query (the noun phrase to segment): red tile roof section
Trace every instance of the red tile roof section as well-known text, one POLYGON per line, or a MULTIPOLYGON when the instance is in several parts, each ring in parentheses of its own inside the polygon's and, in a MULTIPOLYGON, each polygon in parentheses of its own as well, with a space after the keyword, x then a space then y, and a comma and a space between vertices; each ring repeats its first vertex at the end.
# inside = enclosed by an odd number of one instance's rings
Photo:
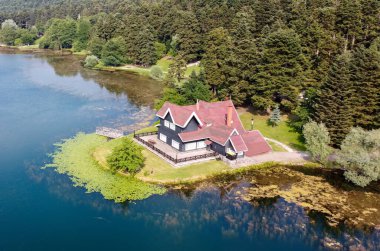
POLYGON ((231 142, 235 150, 235 151, 239 152, 244 151, 244 152, 248 151, 248 149, 241 135, 235 135, 231 137, 230 138, 231 142))
POLYGON ((245 154, 246 156, 250 157, 261 154, 266 153, 272 150, 271 148, 259 131, 255 130, 256 131, 249 131, 242 135, 242 137, 247 146, 248 150, 245 154))

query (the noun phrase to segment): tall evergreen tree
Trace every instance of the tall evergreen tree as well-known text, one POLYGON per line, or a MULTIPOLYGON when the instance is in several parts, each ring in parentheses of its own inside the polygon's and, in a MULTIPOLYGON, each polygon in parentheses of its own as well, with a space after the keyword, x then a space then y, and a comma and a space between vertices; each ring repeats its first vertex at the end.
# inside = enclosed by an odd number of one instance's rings
POLYGON ((352 48, 355 44, 356 40, 361 34, 362 20, 361 6, 359 0, 341 0, 337 9, 337 16, 336 25, 345 37, 345 45, 344 49, 352 48))
POLYGON ((316 103, 314 105, 314 112, 313 116, 316 121, 325 124, 331 136, 331 141, 334 146, 339 146, 342 141, 353 125, 353 117, 354 109, 352 105, 353 103, 353 85, 352 85, 350 68, 351 60, 351 56, 348 52, 337 57, 330 69, 326 80, 321 87, 320 91, 316 99, 316 103))
POLYGON ((193 12, 187 11, 180 11, 175 23, 175 28, 176 32, 175 33, 178 38, 178 49, 184 56, 184 58, 187 62, 194 61, 200 58, 200 54, 202 50, 202 43, 201 39, 200 26, 196 17, 193 12))
POLYGON ((205 54, 202 63, 205 71, 206 77, 206 83, 210 85, 212 88, 214 95, 216 95, 220 86, 225 82, 228 76, 227 71, 226 59, 230 56, 232 43, 231 38, 227 30, 223 28, 216 28, 209 33, 207 40, 205 54))
POLYGON ((303 67, 305 63, 305 59, 303 55, 299 37, 294 30, 288 29, 281 29, 270 34, 266 40, 262 58, 259 66, 258 67, 258 73, 256 77, 256 82, 253 86, 253 94, 252 101, 254 106, 264 109, 274 104, 274 102, 281 103, 282 107, 289 110, 294 108, 297 103, 297 98, 301 90, 302 84, 303 67))
POLYGON ((368 49, 361 45, 353 52, 352 69, 352 77, 355 93, 354 106, 355 104, 355 112, 354 117, 355 121, 355 125, 367 129, 375 129, 380 127, 380 123, 379 119, 380 113, 380 52, 375 43, 368 49))
POLYGON ((135 58, 135 63, 140 65, 149 66, 155 64, 157 60, 155 44, 155 36, 153 32, 153 28, 151 26, 147 26, 143 28, 142 28, 138 35, 136 39, 138 50, 138 54, 136 60, 135 58))
POLYGON ((232 42, 232 47, 230 55, 226 60, 226 62, 228 69, 227 74, 228 76, 226 80, 222 85, 218 97, 223 98, 230 95, 235 104, 240 105, 247 103, 249 96, 250 83, 252 83, 254 77, 256 66, 258 62, 258 55, 253 34, 255 30, 255 18, 253 10, 249 7, 244 7, 241 12, 238 12, 233 20, 233 25, 231 30, 232 42))

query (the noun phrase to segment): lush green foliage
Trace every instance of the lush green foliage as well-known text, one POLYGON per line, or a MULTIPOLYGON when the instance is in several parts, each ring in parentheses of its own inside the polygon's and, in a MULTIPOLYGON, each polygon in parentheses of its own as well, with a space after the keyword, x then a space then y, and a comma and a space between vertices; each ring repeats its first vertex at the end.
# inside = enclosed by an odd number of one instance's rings
POLYGON ((141 169, 144 164, 144 158, 142 154, 143 148, 137 144, 130 138, 124 138, 121 144, 113 150, 112 154, 107 158, 107 162, 110 168, 115 171, 121 171, 125 172, 126 171, 133 174, 137 173, 141 169))
POLYGON ((165 102, 168 101, 175 104, 181 105, 185 105, 194 104, 198 100, 210 101, 212 96, 209 87, 205 82, 202 71, 198 76, 195 72, 192 72, 189 79, 180 86, 174 84, 171 86, 164 88, 162 98, 156 101, 155 108, 160 109, 165 102))
POLYGON ((113 38, 108 41, 107 42, 102 49, 101 56, 102 60, 106 66, 118 66, 127 62, 127 59, 125 58, 126 52, 126 44, 123 38, 121 37, 116 37, 118 38, 113 38))
POLYGON ((139 200, 144 199, 154 194, 161 194, 165 192, 165 189, 140 181, 135 178, 113 173, 99 166, 93 159, 92 154, 95 148, 107 143, 107 140, 103 137, 92 134, 84 134, 80 133, 73 138, 65 140, 61 143, 57 144, 57 150, 52 156, 53 160, 52 164, 45 166, 55 168, 58 173, 67 174, 76 186, 84 187, 88 193, 95 192, 101 193, 105 199, 113 200, 117 202, 123 202, 127 200, 139 200))
POLYGON ((29 29, 20 29, 17 25, 12 19, 9 19, 4 21, 1 25, 0 36, 0 42, 2 42, 6 44, 7 45, 29 45, 34 43, 34 42, 37 38, 37 30, 34 26, 29 29))
POLYGON ((329 144, 330 144, 330 138, 329 133, 325 125, 322 123, 319 124, 313 121, 311 121, 303 126, 303 133, 305 140, 307 150, 310 152, 313 159, 323 164, 326 164, 331 151, 329 144))
POLYGON ((150 72, 150 77, 152 77, 154 79, 161 80, 163 77, 163 72, 160 66, 156 65, 155 65, 151 67, 150 72))
POLYGON ((366 129, 376 129, 380 127, 379 42, 379 29, 380 0, 295 1, 285 0, 244 0, 222 1, 209 0, 177 1, 173 0, 159 1, 82 0, 18 1, 3 0, 4 4, 0 8, 0 22, 12 18, 20 28, 11 28, 1 32, 2 43, 13 44, 28 44, 38 36, 43 35, 40 46, 44 48, 72 48, 87 51, 101 59, 107 65, 118 65, 126 63, 133 63, 144 67, 154 65, 158 59, 166 54, 174 57, 174 61, 169 70, 162 68, 166 75, 165 82, 169 88, 164 93, 164 99, 186 103, 189 97, 182 97, 181 86, 186 80, 186 64, 200 60, 204 72, 204 84, 212 90, 212 98, 222 100, 230 96, 236 105, 252 105, 257 109, 264 112, 278 104, 283 112, 292 113, 292 127, 301 133, 303 125, 311 118, 324 123, 329 131, 333 145, 338 147, 352 126, 360 126, 366 129), (30 31, 33 24, 39 31, 32 37, 16 35, 21 28, 30 31), (115 46, 108 41, 119 38, 121 46, 115 46))
POLYGON ((88 56, 86 57, 84 66, 88 68, 92 68, 96 66, 99 62, 99 59, 95 56, 93 55, 88 56))
POLYGON ((66 19, 51 19, 47 25, 48 27, 46 31, 43 39, 40 44, 40 48, 48 48, 60 50, 64 48, 72 48, 76 35, 77 28, 76 23, 73 19, 68 18, 66 19))
POLYGON ((346 178, 357 185, 364 187, 373 181, 376 181, 380 179, 380 130, 365 131, 360 128, 353 128, 341 144, 341 151, 338 151, 337 162, 340 167, 344 168, 345 172, 344 174, 346 178))

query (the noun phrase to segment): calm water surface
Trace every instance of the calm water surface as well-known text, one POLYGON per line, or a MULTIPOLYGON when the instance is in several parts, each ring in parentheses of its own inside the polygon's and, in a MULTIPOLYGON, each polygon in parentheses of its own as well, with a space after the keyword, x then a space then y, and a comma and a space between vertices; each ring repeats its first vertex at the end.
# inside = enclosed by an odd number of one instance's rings
POLYGON ((0 54, 0 250, 228 250, 324 250, 326 240, 337 240, 344 250, 361 244, 369 250, 379 247, 380 235, 378 231, 361 231, 342 228, 337 230, 327 228, 322 218, 316 215, 307 215, 302 208, 279 199, 263 201, 254 206, 246 202, 236 201, 234 194, 239 186, 231 188, 227 191, 215 188, 183 192, 170 192, 163 196, 155 196, 143 201, 118 204, 105 200, 97 194, 86 194, 83 189, 73 187, 69 179, 50 170, 43 170, 39 168, 50 161, 47 153, 54 151, 53 144, 61 139, 71 137, 80 131, 91 132, 98 126, 121 126, 125 128, 152 120, 152 103, 159 93, 161 86, 157 82, 141 77, 124 73, 104 73, 82 69, 73 57, 50 57, 27 55, 0 54))

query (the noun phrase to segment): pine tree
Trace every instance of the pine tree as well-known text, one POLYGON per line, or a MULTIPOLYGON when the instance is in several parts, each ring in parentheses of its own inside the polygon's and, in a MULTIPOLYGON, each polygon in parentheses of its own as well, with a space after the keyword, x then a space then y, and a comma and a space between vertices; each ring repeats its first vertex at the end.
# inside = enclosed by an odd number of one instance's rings
POLYGON ((350 65, 351 61, 351 56, 348 52, 337 57, 330 69, 326 80, 323 84, 317 97, 314 106, 315 111, 313 115, 314 119, 318 122, 323 122, 329 131, 331 137, 331 141, 334 146, 339 146, 342 141, 353 125, 353 119, 354 107, 352 106, 353 102, 353 87, 351 79, 350 65))
POLYGON ((280 111, 279 106, 277 103, 274 109, 271 113, 269 119, 269 124, 271 124, 273 126, 278 126, 281 121, 281 115, 280 111))
POLYGON ((202 48, 200 29, 200 26, 196 17, 193 12, 187 11, 179 11, 177 19, 175 23, 176 34, 178 38, 178 50, 184 55, 184 59, 188 62, 193 61, 199 59, 202 48))
POLYGON ((226 80, 222 85, 218 96, 222 99, 226 97, 230 96, 236 105, 241 105, 248 102, 250 85, 253 81, 256 67, 258 60, 258 54, 253 35, 255 28, 255 18, 253 10, 246 6, 242 11, 237 13, 232 23, 234 27, 231 29, 232 43, 232 47, 230 55, 226 60, 226 64, 228 68, 227 74, 228 76, 226 80))
POLYGON ((232 44, 231 43, 231 38, 227 30, 223 28, 218 28, 211 31, 208 36, 207 40, 205 53, 202 62, 205 71, 206 77, 206 81, 212 88, 214 96, 216 95, 220 86, 225 82, 228 76, 228 72, 226 62, 227 58, 229 57, 232 44))
POLYGON ((275 102, 280 103, 283 108, 289 110, 293 109, 296 106, 302 83, 303 68, 305 64, 305 59, 303 55, 299 37, 294 30, 288 29, 281 29, 270 34, 266 40, 261 62, 258 66, 258 72, 256 76, 256 83, 252 86, 253 90, 253 94, 252 101, 254 106, 261 108, 267 108, 266 106, 271 105, 275 102))
POLYGON ((337 16, 336 25, 342 33, 346 40, 344 49, 352 48, 355 44, 356 40, 361 34, 361 29, 362 25, 361 23, 362 19, 361 6, 359 0, 342 0, 339 5, 337 9, 337 16))
POLYGON ((137 37, 136 38, 137 45, 138 51, 137 56, 135 60, 135 63, 140 65, 147 66, 153 65, 155 64, 157 60, 155 44, 155 37, 153 32, 153 28, 151 26, 147 26, 143 28, 142 28, 137 37))
POLYGON ((380 52, 375 44, 368 49, 361 45, 353 52, 352 69, 352 77, 355 93, 354 99, 355 111, 354 117, 355 121, 355 125, 367 129, 375 129, 380 127, 379 115, 380 113, 380 52))

